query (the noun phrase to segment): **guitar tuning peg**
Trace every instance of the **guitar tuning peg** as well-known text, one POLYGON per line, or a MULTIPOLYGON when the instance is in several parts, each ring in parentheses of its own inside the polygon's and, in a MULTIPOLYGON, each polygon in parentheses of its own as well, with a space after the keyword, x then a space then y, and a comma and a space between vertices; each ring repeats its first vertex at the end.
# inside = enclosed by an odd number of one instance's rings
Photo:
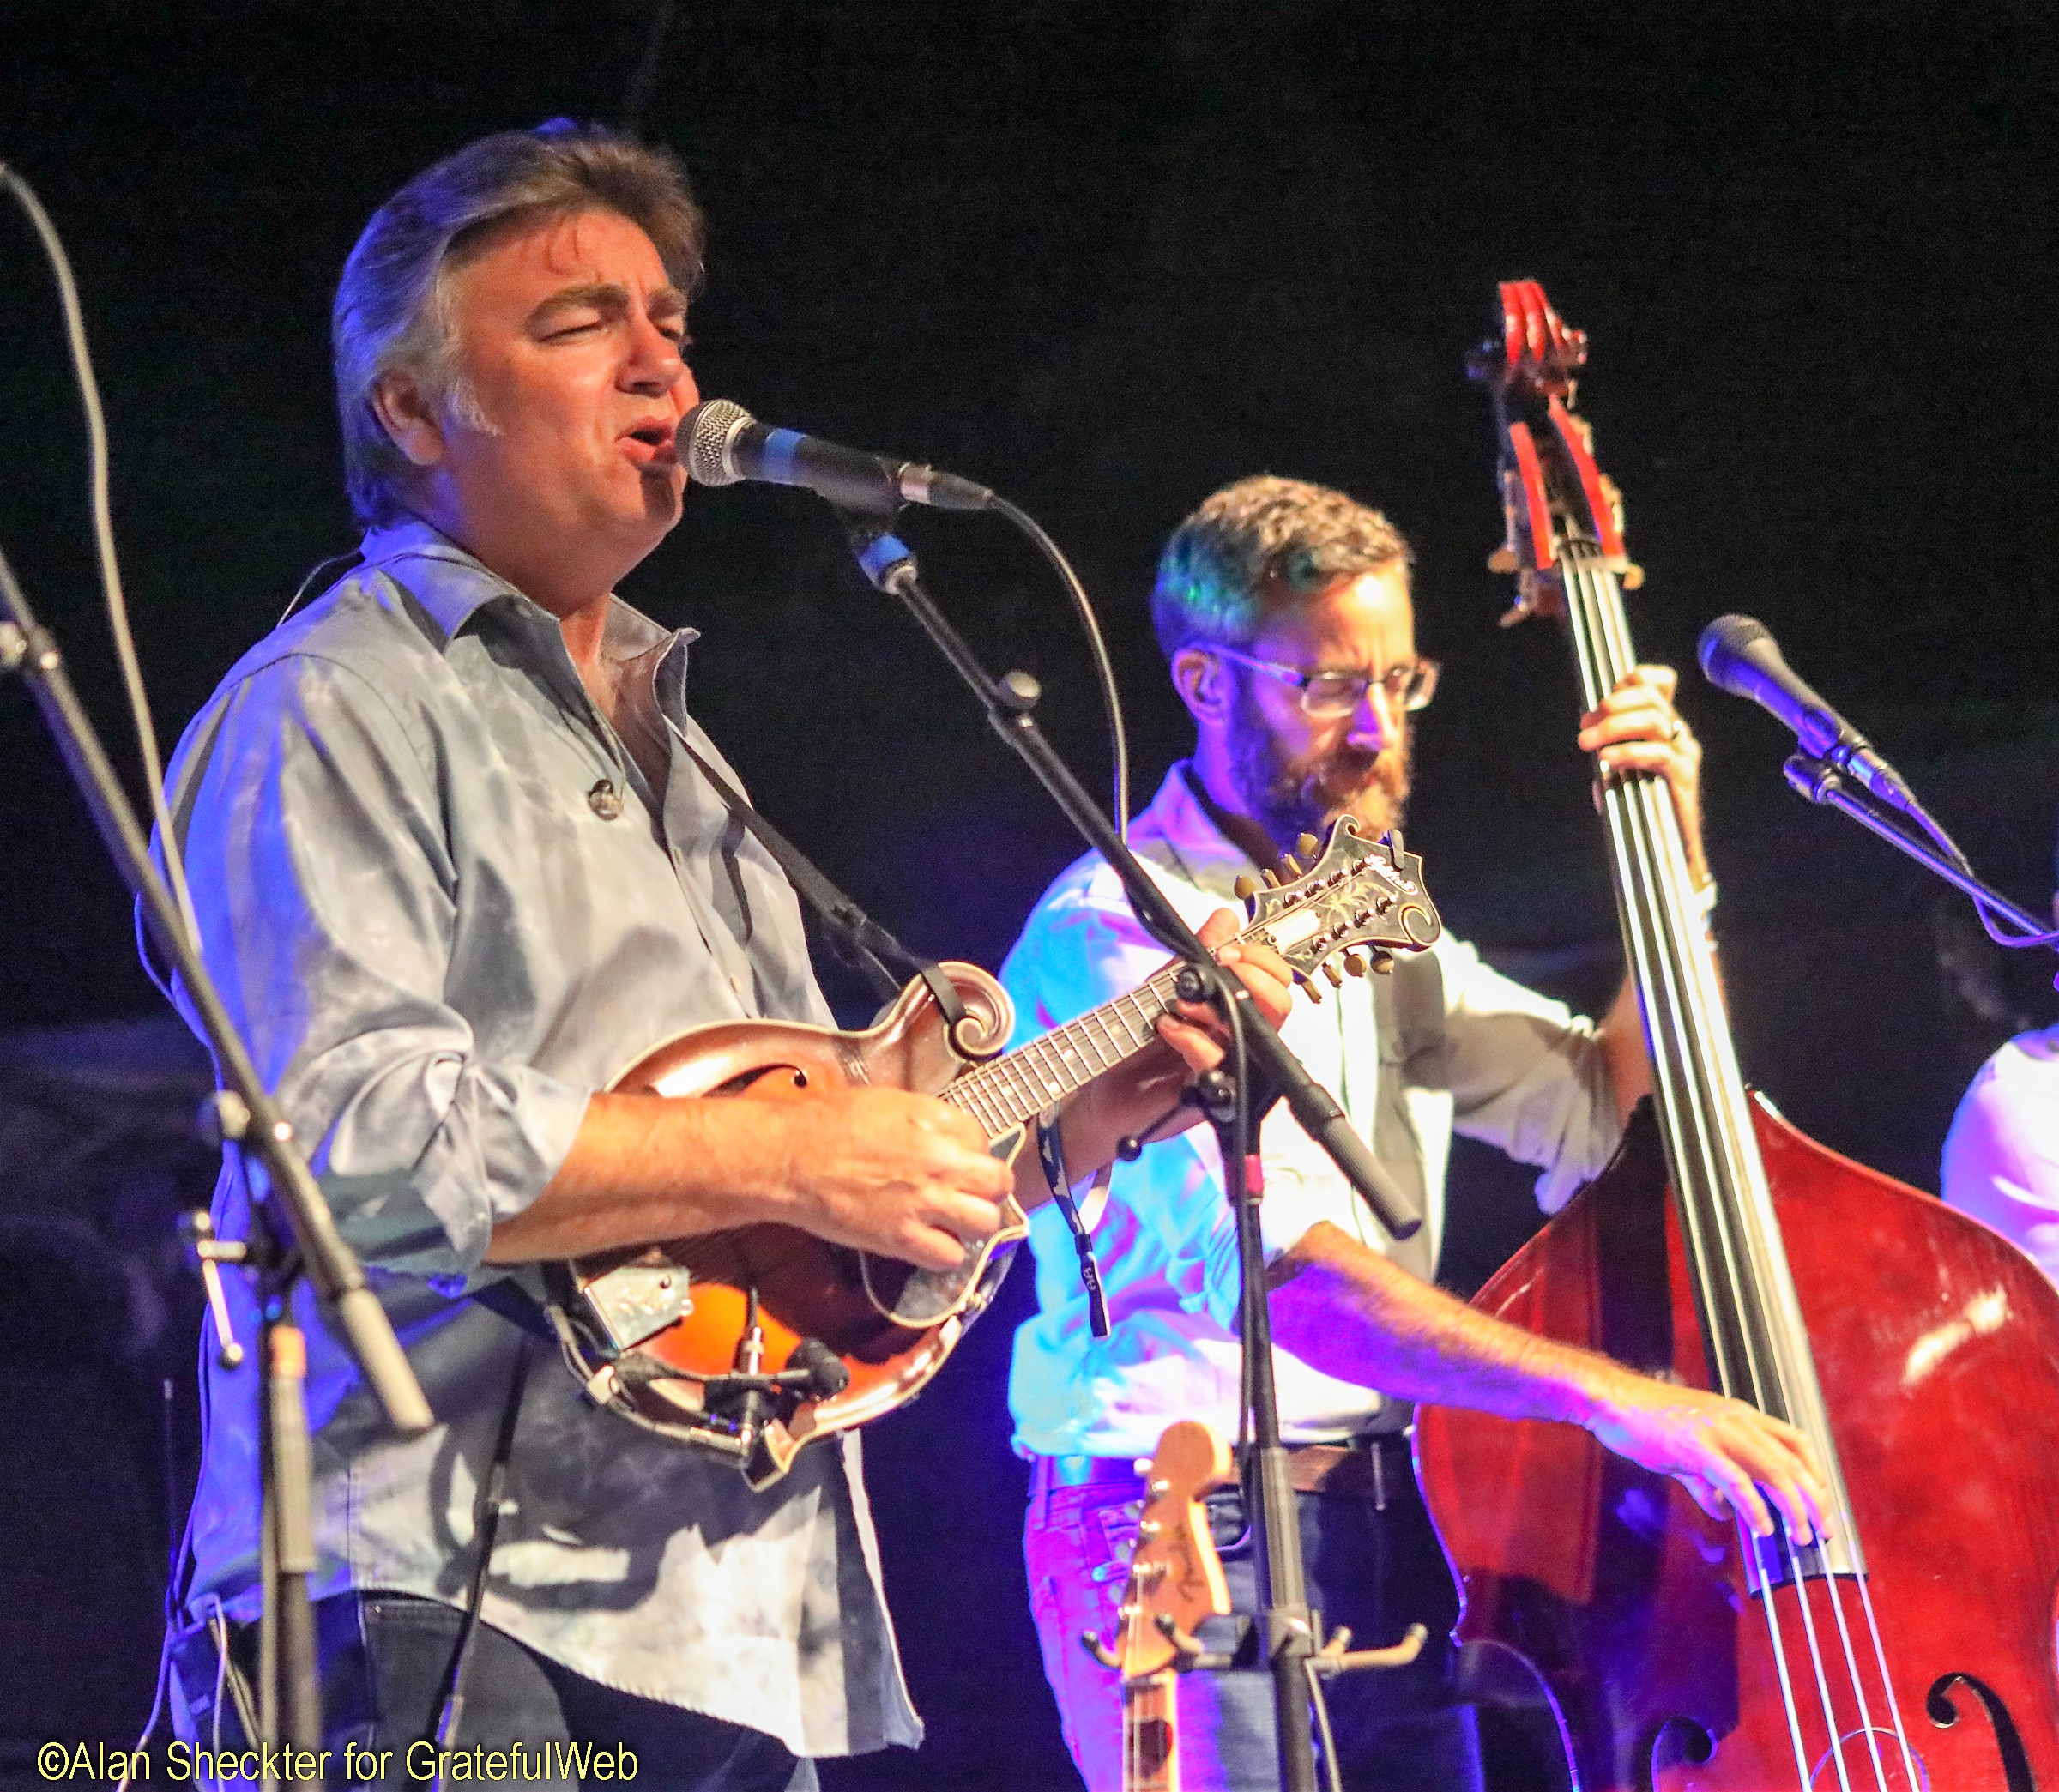
POLYGON ((1343 966, 1346 972, 1355 978, 1363 978, 1368 973, 1368 962, 1363 956, 1356 952, 1347 952, 1343 957, 1343 966))
POLYGON ((1283 881, 1291 881, 1303 876, 1303 867, 1291 854, 1281 854, 1278 862, 1283 876, 1283 881))
POLYGON ((1313 862, 1319 857, 1320 851, 1320 842, 1313 833, 1304 832, 1298 836, 1295 851, 1301 860, 1313 862))
POLYGON ((1248 875, 1239 875, 1233 883, 1233 892, 1239 900, 1247 901, 1257 894, 1260 887, 1257 881, 1248 875))
POLYGON ((1341 987, 1343 980, 1343 976, 1334 959, 1325 960, 1322 967, 1324 973, 1333 987, 1341 987))

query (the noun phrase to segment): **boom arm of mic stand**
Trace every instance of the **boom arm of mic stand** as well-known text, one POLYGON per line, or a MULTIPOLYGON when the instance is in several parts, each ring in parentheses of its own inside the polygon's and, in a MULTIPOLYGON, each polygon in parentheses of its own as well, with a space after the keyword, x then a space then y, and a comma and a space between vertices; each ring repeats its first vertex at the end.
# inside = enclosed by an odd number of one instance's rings
POLYGON ((333 1318, 397 1433, 414 1436, 429 1429, 434 1417, 384 1312, 335 1223, 283 1114, 265 1089, 151 860, 146 838, 70 684, 55 640, 37 624, 4 554, 0 555, 0 673, 19 671, 28 685, 118 872, 140 902, 155 943, 178 969, 224 1077, 243 1102, 251 1119, 243 1143, 259 1155, 287 1216, 304 1268, 325 1311, 333 1318))
POLYGON ((1423 1216, 1383 1171, 1330 1094, 1313 1080, 1258 1009, 1239 979, 1221 976, 1211 956, 1138 862, 1114 827, 1041 733, 1032 713, 1041 692, 1028 674, 1014 672, 996 682, 922 588, 913 556, 884 529, 870 529, 874 540, 860 549, 860 564, 874 584, 901 600, 981 703, 993 728, 1021 757, 1082 835, 1115 870, 1139 921, 1153 936, 1240 1005, 1246 1046, 1253 1070, 1282 1096, 1304 1131, 1324 1149, 1393 1237, 1404 1240, 1418 1231, 1423 1216))
POLYGON ((1851 792, 1844 772, 1826 760, 1798 753, 1788 759, 1784 769, 1788 782, 1799 793, 1813 802, 1835 809, 1856 821, 1970 897, 2022 928, 2031 937, 2020 943, 2027 946, 2041 943, 2059 950, 2059 941, 2044 924, 1949 860, 1935 844, 1904 830, 1851 792))

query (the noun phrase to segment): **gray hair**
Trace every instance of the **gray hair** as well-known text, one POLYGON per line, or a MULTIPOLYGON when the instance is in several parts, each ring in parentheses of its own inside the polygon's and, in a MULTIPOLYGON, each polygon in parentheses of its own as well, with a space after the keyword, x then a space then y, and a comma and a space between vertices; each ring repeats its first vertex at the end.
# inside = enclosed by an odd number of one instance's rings
POLYGON ((391 523, 402 516, 412 465, 392 441, 373 407, 373 392, 383 376, 400 369, 414 373, 432 401, 454 405, 461 416, 474 417, 475 407, 460 377, 447 303, 448 278, 493 226, 522 216, 546 219, 595 210, 617 213, 649 235, 674 285, 691 294, 704 271, 705 223, 677 158, 607 129, 559 118, 528 130, 496 134, 472 142, 418 174, 374 214, 346 262, 332 312, 332 342, 347 488, 354 513, 366 528, 391 523))

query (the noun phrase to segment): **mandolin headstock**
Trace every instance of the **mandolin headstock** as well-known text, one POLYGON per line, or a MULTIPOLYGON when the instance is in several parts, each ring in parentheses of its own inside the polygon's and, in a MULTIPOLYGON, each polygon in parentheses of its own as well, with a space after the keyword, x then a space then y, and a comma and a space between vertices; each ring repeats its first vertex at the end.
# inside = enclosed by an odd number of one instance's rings
POLYGON ((1489 570, 1516 575, 1519 592, 1504 624, 1536 614, 1563 615, 1564 598, 1559 558, 1570 542, 1590 544, 1599 552, 1604 569, 1619 576, 1624 588, 1635 589, 1644 576, 1624 551, 1621 494, 1594 462, 1591 428, 1573 413, 1576 375, 1588 359, 1587 335, 1561 320, 1536 281, 1514 281, 1499 285, 1499 332, 1468 359, 1469 375, 1488 387, 1494 401, 1500 446, 1498 469, 1506 530, 1504 543, 1488 558, 1489 570))
POLYGON ((1334 987, 1343 981, 1339 964, 1354 974, 1391 968, 1394 952, 1422 950, 1440 938, 1442 924, 1423 884, 1421 856, 1406 851, 1398 829, 1370 842, 1347 816, 1332 824, 1323 843, 1305 836, 1300 844, 1303 856, 1313 861, 1305 868, 1291 855, 1281 860, 1282 875, 1269 872, 1264 884, 1240 878, 1235 891, 1245 902, 1250 923, 1240 937, 1269 945, 1286 961, 1313 999, 1321 999, 1313 978, 1319 969, 1334 987))

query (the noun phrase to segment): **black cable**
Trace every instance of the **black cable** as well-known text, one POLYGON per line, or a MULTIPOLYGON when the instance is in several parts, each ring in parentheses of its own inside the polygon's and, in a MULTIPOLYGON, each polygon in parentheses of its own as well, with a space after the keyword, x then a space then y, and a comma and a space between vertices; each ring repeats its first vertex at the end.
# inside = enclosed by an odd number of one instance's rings
POLYGON ((990 507, 1026 535, 1060 576, 1085 633, 1100 691, 1111 744, 1114 795, 1113 817, 1118 835, 1126 844, 1129 807, 1129 751, 1117 684, 1096 612, 1080 578, 1060 548, 1036 521, 1016 504, 996 494, 990 507))
POLYGON ((649 32, 641 57, 627 88, 619 129, 632 138, 640 135, 644 113, 654 92, 661 51, 676 13, 676 0, 655 0, 649 32))
POLYGON ((505 1497, 505 1482, 531 1360, 530 1340, 526 1334, 520 1340, 493 1456, 478 1503, 474 1524, 477 1554, 457 1635, 444 1673, 432 1741, 440 1762, 435 1782, 436 1792, 442 1792, 444 1778, 440 1763, 444 1753, 454 1746, 463 1711, 462 1675, 470 1645, 478 1624, 505 1497))
POLYGON ((198 928, 164 799, 164 775, 120 580, 111 518, 109 455, 105 415, 92 366, 75 281, 67 256, 52 222, 27 183, 4 162, 0 162, 0 180, 26 213, 49 262, 57 284, 69 354, 87 421, 89 453, 89 498, 98 572, 142 760, 151 812, 162 849, 167 880, 187 937, 197 944, 198 928))

